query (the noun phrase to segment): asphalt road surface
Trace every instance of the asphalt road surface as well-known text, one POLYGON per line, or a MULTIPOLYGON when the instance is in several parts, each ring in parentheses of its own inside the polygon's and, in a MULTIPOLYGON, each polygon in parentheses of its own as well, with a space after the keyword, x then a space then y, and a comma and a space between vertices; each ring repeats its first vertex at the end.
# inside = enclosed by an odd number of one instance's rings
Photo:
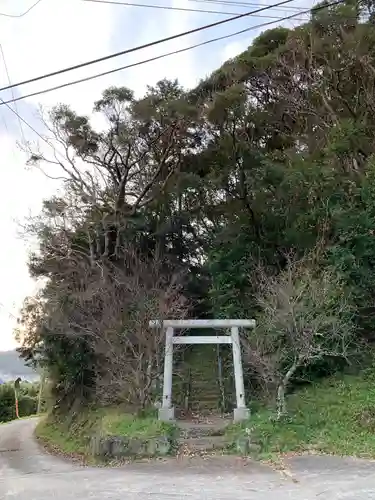
POLYGON ((0 425, 0 500, 15 500, 132 500, 246 500, 308 500, 312 499, 329 500, 375 500, 375 462, 331 457, 296 457, 288 461, 291 477, 258 464, 246 463, 232 458, 196 459, 181 462, 173 459, 162 462, 152 462, 127 465, 114 469, 79 466, 49 455, 42 451, 32 437, 36 419, 30 419, 0 425))

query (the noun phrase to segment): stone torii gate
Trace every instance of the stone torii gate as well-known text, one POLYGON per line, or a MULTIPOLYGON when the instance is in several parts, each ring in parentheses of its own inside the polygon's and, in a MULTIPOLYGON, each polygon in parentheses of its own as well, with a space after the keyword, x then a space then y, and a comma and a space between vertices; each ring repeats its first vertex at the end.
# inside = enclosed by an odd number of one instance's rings
POLYGON ((152 328, 162 328, 166 330, 164 371, 163 388, 163 397, 162 406, 159 410, 159 420, 164 421, 171 421, 175 419, 174 407, 172 405, 172 385, 173 363, 173 345, 190 344, 232 344, 234 372, 235 378, 236 400, 237 406, 234 410, 234 422, 245 420, 249 417, 250 413, 245 403, 245 396, 241 355, 241 348, 239 336, 239 328, 255 328, 255 320, 226 319, 227 320, 153 320, 148 324, 152 328), (174 336, 175 329, 184 329, 186 328, 200 328, 223 329, 230 330, 230 335, 190 336, 174 336))

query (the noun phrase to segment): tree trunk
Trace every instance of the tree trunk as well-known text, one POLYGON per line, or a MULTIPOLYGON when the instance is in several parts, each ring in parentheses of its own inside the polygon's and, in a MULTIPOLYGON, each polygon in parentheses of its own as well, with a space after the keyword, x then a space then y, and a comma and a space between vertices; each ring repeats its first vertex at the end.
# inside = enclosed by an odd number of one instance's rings
POLYGON ((277 420, 279 420, 287 414, 287 411, 285 395, 286 390, 292 376, 293 376, 300 364, 299 360, 296 360, 279 383, 277 390, 277 420))

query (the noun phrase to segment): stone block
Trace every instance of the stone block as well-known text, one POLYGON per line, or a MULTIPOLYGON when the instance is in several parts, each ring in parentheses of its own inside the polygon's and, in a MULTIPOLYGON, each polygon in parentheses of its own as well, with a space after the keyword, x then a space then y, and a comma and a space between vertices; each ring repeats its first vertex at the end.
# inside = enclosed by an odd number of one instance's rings
POLYGON ((257 444, 252 442, 250 437, 248 436, 242 436, 238 437, 235 443, 236 449, 236 451, 240 454, 244 456, 251 456, 258 455, 258 454, 261 450, 261 446, 257 444))
POLYGON ((94 455, 102 457, 106 457, 111 456, 112 450, 112 438, 110 437, 101 437, 99 438, 95 438, 91 441, 92 451, 94 455))
POLYGON ((158 409, 158 419, 161 421, 167 422, 171 422, 175 421, 175 411, 174 407, 168 408, 162 407, 158 409))
POLYGON ((135 438, 131 438, 120 436, 107 436, 105 437, 93 437, 90 444, 92 454, 103 458, 146 457, 167 456, 173 452, 173 440, 166 436, 160 436, 147 439, 135 438))
POLYGON ((137 457, 142 457, 146 455, 147 455, 147 441, 141 439, 135 438, 131 438, 129 441, 128 452, 128 456, 137 457))
POLYGON ((131 440, 121 437, 113 437, 111 440, 110 454, 109 456, 116 458, 120 458, 124 457, 129 456, 129 445, 131 441, 131 440))
POLYGON ((155 456, 166 456, 170 454, 172 450, 172 443, 170 439, 165 436, 161 436, 153 439, 155 446, 155 456))
POLYGON ((247 420, 250 418, 250 410, 246 407, 240 407, 234 409, 233 418, 233 420, 235 423, 247 420))

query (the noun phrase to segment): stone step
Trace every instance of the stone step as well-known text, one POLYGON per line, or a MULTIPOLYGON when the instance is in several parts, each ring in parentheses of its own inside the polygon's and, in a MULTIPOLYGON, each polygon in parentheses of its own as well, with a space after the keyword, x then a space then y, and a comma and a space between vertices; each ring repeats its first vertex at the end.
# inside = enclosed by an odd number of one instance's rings
POLYGON ((202 393, 198 393, 194 391, 193 391, 189 399, 192 401, 199 401, 203 398, 206 400, 212 400, 219 399, 222 397, 220 393, 221 392, 215 393, 204 393, 202 390, 202 393))
POLYGON ((205 404, 203 403, 199 405, 190 405, 189 408, 192 411, 207 416, 213 413, 213 412, 217 412, 220 408, 219 404, 215 403, 209 403, 205 404))
POLYGON ((217 379, 217 375, 211 374, 213 375, 199 374, 198 374, 193 376, 191 380, 189 381, 189 385, 197 387, 204 387, 208 385, 213 386, 211 385, 218 386, 219 386, 219 383, 217 379))
MULTIPOLYGON (((211 390, 205 391, 203 387, 201 390, 198 390, 193 387, 189 392, 189 395, 191 399, 197 399, 202 397, 203 396, 209 398, 220 397, 222 393, 221 392, 220 390, 215 391, 211 390)), ((174 388, 172 388, 172 394, 174 389, 174 391, 175 395, 179 388, 174 388)), ((187 393, 189 391, 183 391, 187 393)))
POLYGON ((194 380, 189 384, 191 389, 195 391, 203 391, 208 393, 211 392, 215 392, 220 390, 220 386, 216 379, 212 378, 202 379, 204 378, 199 378, 198 380, 194 380))
POLYGON ((193 392, 204 392, 208 394, 212 394, 215 393, 220 392, 220 388, 217 384, 213 384, 212 381, 206 381, 200 384, 191 384, 192 393, 193 392))
POLYGON ((196 438, 214 436, 223 436, 225 432, 225 428, 232 423, 231 419, 225 418, 212 417, 207 419, 199 420, 200 416, 199 416, 196 421, 179 421, 178 423, 180 430, 180 437, 185 439, 190 438, 196 438))
POLYGON ((221 398, 219 397, 214 398, 210 399, 208 398, 202 397, 202 399, 195 400, 189 400, 189 405, 193 411, 195 407, 196 408, 204 408, 209 406, 213 406, 215 407, 220 406, 221 402, 221 398))
POLYGON ((192 391, 190 398, 192 400, 198 400, 203 397, 208 400, 209 399, 221 398, 221 394, 219 391, 215 392, 196 391, 192 391))
POLYGON ((198 452, 207 452, 215 450, 222 450, 226 448, 230 443, 226 436, 205 436, 201 437, 196 437, 184 439, 180 439, 179 442, 180 450, 185 453, 198 452))
POLYGON ((218 392, 219 393, 206 393, 202 391, 201 393, 196 393, 198 392, 193 391, 190 396, 189 399, 192 401, 198 401, 202 399, 203 398, 206 400, 212 400, 219 399, 223 396, 218 392))
POLYGON ((215 404, 221 402, 222 399, 220 395, 217 395, 213 397, 207 397, 207 396, 203 394, 199 397, 189 398, 189 403, 191 404, 195 404, 200 405, 206 403, 211 403, 215 404))
POLYGON ((206 391, 203 385, 202 388, 197 389, 199 388, 192 387, 190 397, 196 399, 202 396, 203 395, 208 398, 211 398, 220 396, 221 392, 219 389, 207 388, 207 390, 206 391))
MULTIPOLYGON (((205 392, 204 390, 200 391, 192 390, 190 394, 189 395, 189 399, 192 400, 199 400, 203 398, 208 399, 212 399, 219 398, 223 397, 220 391, 214 392, 205 392)), ((176 390, 175 393, 176 395, 176 390)))
POLYGON ((222 397, 222 393, 220 390, 214 391, 206 391, 202 390, 200 391, 192 389, 190 396, 190 399, 198 399, 202 397, 203 396, 208 399, 212 399, 216 397, 222 397))

